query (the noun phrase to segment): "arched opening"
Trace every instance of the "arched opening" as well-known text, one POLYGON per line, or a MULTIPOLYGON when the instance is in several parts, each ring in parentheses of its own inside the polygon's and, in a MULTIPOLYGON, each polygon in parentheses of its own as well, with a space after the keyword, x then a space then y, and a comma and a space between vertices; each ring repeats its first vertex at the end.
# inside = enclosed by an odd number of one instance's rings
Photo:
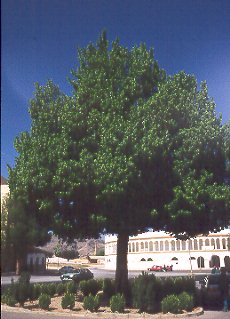
POLYGON ((204 259, 201 255, 200 258, 199 256, 197 260, 198 268, 204 268, 204 259))
POLYGON ((224 258, 224 262, 226 270, 229 272, 230 272, 230 257, 229 256, 225 256, 224 258))
POLYGON ((165 251, 169 251, 169 243, 166 239, 165 244, 165 251))
POLYGON ((155 243, 155 251, 159 251, 159 245, 157 241, 155 243))
POLYGON ((198 243, 197 239, 194 239, 194 250, 198 250, 198 243))
POLYGON ((174 251, 175 251, 175 241, 173 241, 175 240, 171 241, 171 250, 174 251))
POLYGON ((136 252, 139 252, 139 244, 140 243, 136 242, 136 252))
POLYGON ((163 241, 160 241, 160 251, 163 251, 163 241))
POLYGON ((150 241, 149 246, 149 251, 153 251, 153 243, 154 242, 150 241))
POLYGON ((132 252, 135 252, 135 243, 133 241, 132 246, 132 252))

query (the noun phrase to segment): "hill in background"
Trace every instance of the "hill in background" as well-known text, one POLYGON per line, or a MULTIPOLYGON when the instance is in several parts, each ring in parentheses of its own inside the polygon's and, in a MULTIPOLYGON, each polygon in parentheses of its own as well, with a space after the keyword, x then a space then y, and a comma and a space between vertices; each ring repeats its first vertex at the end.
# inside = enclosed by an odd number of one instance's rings
POLYGON ((57 248, 58 246, 62 251, 65 250, 73 250, 77 252, 78 252, 80 258, 81 257, 92 256, 97 254, 101 255, 104 250, 104 245, 105 247, 104 240, 102 239, 96 239, 90 238, 92 239, 79 240, 75 239, 72 244, 71 242, 70 244, 64 241, 53 235, 50 241, 45 246, 41 247, 44 250, 54 255, 57 248))

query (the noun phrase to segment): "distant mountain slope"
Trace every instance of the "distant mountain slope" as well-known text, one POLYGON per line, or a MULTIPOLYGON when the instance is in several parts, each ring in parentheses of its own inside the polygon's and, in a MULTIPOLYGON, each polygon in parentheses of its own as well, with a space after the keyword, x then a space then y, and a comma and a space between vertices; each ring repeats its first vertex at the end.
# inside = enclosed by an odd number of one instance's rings
POLYGON ((67 244, 66 242, 62 242, 62 240, 59 240, 57 236, 52 236, 51 241, 41 248, 45 250, 54 254, 55 249, 59 244, 61 248, 61 249, 66 250, 64 249, 68 250, 72 249, 78 251, 80 257, 84 257, 88 255, 95 255, 95 252, 100 252, 98 251, 104 250, 104 240, 100 239, 89 239, 81 241, 76 239, 74 241, 72 244, 67 244))

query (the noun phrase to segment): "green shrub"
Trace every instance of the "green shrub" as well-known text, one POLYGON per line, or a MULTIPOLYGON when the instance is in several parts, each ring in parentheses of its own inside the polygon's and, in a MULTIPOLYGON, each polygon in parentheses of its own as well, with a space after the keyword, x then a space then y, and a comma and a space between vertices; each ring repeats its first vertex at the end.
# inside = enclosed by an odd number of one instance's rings
POLYGON ((55 295, 56 291, 56 284, 54 283, 50 283, 49 285, 48 283, 47 291, 48 289, 48 294, 52 297, 55 295))
POLYGON ((56 294, 59 296, 64 295, 66 288, 64 284, 63 283, 59 283, 56 287, 56 294))
POLYGON ((87 281, 89 293, 95 296, 100 289, 101 287, 100 282, 94 279, 91 279, 87 281))
POLYGON ((100 303, 99 296, 94 296, 91 294, 90 294, 84 298, 83 303, 83 307, 85 310, 89 310, 89 311, 93 312, 98 310, 100 306, 100 303))
POLYGON ((180 302, 179 297, 173 294, 165 297, 161 302, 162 311, 163 313, 167 313, 169 312, 175 314, 180 313, 181 311, 180 302))
POLYGON ((39 284, 31 284, 30 287, 29 297, 30 301, 33 301, 38 299, 41 293, 41 285, 39 284))
POLYGON ((117 295, 112 296, 110 300, 110 307, 112 312, 116 312, 123 313, 125 308, 125 300, 124 295, 120 294, 115 294, 117 295))
POLYGON ((8 291, 5 291, 1 298, 1 302, 4 304, 9 305, 7 306, 14 307, 16 305, 17 301, 15 298, 15 297, 12 293, 10 289, 6 290, 8 291))
POLYGON ((112 280, 108 278, 106 278, 105 280, 104 278, 102 289, 103 289, 103 293, 106 298, 110 299, 115 293, 115 284, 114 280, 112 280))
POLYGON ((156 311, 157 307, 157 302, 160 297, 160 281, 152 274, 149 275, 148 273, 141 273, 143 274, 134 279, 132 283, 132 288, 133 306, 137 308, 142 312, 146 312, 149 311, 151 312, 156 311))
POLYGON ((82 280, 84 281, 80 281, 79 286, 80 291, 82 292, 84 296, 88 296, 89 294, 89 289, 88 284, 86 280, 82 280))
POLYGON ((182 293, 178 295, 179 300, 180 302, 180 306, 181 310, 192 311, 192 310, 194 306, 194 299, 192 295, 190 295, 186 292, 182 292, 182 293))
POLYGON ((167 277, 163 279, 162 280, 162 289, 161 294, 162 292, 162 298, 166 297, 168 295, 175 294, 175 282, 173 278, 167 277))
POLYGON ((68 308, 73 309, 75 304, 75 299, 74 294, 66 293, 68 294, 65 294, 62 298, 61 305, 63 309, 64 309, 68 308))
POLYGON ((85 281, 85 280, 80 282, 79 285, 79 287, 84 296, 88 296, 89 294, 96 295, 97 293, 100 289, 100 284, 97 280, 93 279, 92 279, 85 281))
POLYGON ((67 294, 75 294, 77 290, 77 283, 73 281, 71 281, 66 284, 66 288, 65 290, 67 294))
POLYGON ((51 299, 50 295, 46 294, 44 294, 44 293, 40 295, 39 300, 39 306, 41 309, 48 310, 51 303, 51 299))
POLYGON ((28 300, 30 293, 30 284, 28 283, 21 283, 17 282, 19 283, 14 284, 15 298, 20 305, 21 306, 23 307, 25 302, 28 300))
POLYGON ((31 276, 32 275, 28 272, 23 272, 19 275, 21 276, 18 278, 18 283, 22 284, 21 283, 29 284, 31 276))
POLYGON ((41 290, 41 294, 49 295, 49 284, 48 283, 44 283, 40 285, 41 290))

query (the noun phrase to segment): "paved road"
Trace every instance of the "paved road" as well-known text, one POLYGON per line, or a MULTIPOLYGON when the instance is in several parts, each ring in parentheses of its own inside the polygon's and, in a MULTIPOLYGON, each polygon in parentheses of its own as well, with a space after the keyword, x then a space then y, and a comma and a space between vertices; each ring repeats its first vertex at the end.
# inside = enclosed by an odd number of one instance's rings
MULTIPOLYGON (((93 268, 93 267, 89 269, 93 272, 95 280, 96 279, 107 278, 115 278, 115 271, 111 270, 106 270, 102 268, 93 268)), ((51 276, 43 275, 32 275, 30 281, 35 283, 40 282, 56 282, 60 281, 60 277, 57 275, 49 275, 51 276)), ((153 273, 157 276, 185 276, 190 274, 187 272, 159 272, 155 273, 155 272, 153 273)), ((2 285, 6 284, 10 284, 12 278, 16 281, 19 277, 14 275, 12 276, 4 276, 4 274, 1 278, 1 283, 2 285)), ((141 274, 141 271, 130 271, 129 274, 129 278, 132 278, 141 274)), ((195 274, 196 279, 194 280, 199 280, 207 274, 203 273, 198 273, 200 274, 195 274)))
MULTIPOLYGON (((38 314, 27 313, 9 312, 2 311, 1 315, 2 319, 59 319, 57 318, 66 319, 74 318, 77 319, 81 319, 86 318, 85 316, 79 316, 76 314, 72 315, 54 314, 50 313, 38 314)), ((198 317, 193 317, 191 318, 210 319, 229 319, 230 315, 230 312, 227 313, 219 311, 204 311, 206 312, 202 315, 198 317)), ((115 314, 111 315, 108 315, 108 317, 103 317, 106 319, 116 318, 115 314)), ((91 317, 87 315, 87 318, 87 319, 96 318, 95 316, 91 317)), ((180 319, 188 319, 188 317, 180 317, 180 319)), ((155 319, 158 317, 154 316, 152 317, 155 319)), ((166 318, 169 319, 169 317, 166 318)))

